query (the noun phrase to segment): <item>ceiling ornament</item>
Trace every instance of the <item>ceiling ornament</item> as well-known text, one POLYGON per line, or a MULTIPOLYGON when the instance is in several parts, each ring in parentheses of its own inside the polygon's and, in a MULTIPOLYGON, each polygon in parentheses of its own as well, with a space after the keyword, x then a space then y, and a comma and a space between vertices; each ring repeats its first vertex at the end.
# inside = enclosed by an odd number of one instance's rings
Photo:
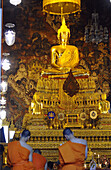
POLYGON ((50 13, 48 14, 60 15, 62 14, 63 15, 75 13, 79 11, 80 11, 80 4, 81 6, 80 0, 43 0, 43 12, 50 13))

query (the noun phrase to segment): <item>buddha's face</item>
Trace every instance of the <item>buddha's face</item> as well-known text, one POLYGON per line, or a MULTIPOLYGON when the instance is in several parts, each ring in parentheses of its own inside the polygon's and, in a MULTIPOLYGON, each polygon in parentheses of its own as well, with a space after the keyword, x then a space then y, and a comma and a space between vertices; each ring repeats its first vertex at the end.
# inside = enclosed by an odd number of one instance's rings
POLYGON ((69 39, 69 34, 66 33, 68 32, 64 32, 60 34, 60 44, 67 44, 69 39))

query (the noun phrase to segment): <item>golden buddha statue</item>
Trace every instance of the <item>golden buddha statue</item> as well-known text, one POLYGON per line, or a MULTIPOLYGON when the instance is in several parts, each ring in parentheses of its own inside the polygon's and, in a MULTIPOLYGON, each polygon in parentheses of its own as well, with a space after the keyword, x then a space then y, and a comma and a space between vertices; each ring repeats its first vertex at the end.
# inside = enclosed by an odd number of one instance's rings
POLYGON ((31 106, 29 106, 29 109, 27 113, 26 112, 23 118, 22 127, 22 128, 26 128, 28 121, 33 117, 31 109, 31 106))
POLYGON ((99 103, 99 110, 102 111, 100 112, 105 114, 108 113, 108 111, 110 108, 110 102, 106 100, 106 94, 104 92, 101 96, 101 99, 99 103))
POLYGON ((91 159, 93 155, 93 153, 91 149, 92 148, 89 148, 88 153, 88 158, 90 158, 91 159))
POLYGON ((51 63, 53 67, 59 71, 64 72, 69 72, 71 68, 72 71, 74 67, 78 65, 79 61, 79 57, 78 48, 74 46, 70 45, 67 45, 70 35, 70 31, 67 27, 65 23, 65 20, 63 16, 62 23, 62 24, 59 30, 58 31, 58 37, 60 45, 53 46, 51 49, 51 63))
POLYGON ((51 66, 48 67, 48 69, 43 69, 41 75, 42 77, 55 78, 67 78, 68 74, 69 74, 70 70, 72 71, 73 75, 80 76, 89 76, 89 71, 84 69, 77 68, 77 67, 79 64, 79 54, 78 49, 77 47, 72 45, 68 45, 68 41, 70 36, 70 31, 67 27, 65 22, 65 18, 63 16, 62 19, 62 24, 59 30, 58 31, 58 35, 59 43, 60 45, 53 46, 51 49, 51 66))
POLYGON ((33 100, 31 102, 31 107, 33 114, 41 114, 41 110, 43 109, 43 105, 41 101, 40 102, 40 98, 38 94, 37 93, 36 91, 33 97, 33 100))

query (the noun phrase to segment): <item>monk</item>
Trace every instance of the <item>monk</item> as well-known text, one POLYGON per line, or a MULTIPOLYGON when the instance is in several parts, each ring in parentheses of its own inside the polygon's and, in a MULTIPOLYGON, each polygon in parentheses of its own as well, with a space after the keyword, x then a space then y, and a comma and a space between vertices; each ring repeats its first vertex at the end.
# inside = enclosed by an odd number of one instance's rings
POLYGON ((33 164, 32 161, 32 156, 33 150, 31 146, 30 146, 26 143, 30 137, 30 131, 28 130, 24 130, 21 135, 21 137, 19 141, 14 141, 9 143, 8 146, 8 150, 7 161, 8 165, 11 169, 12 170, 34 170, 33 164))
POLYGON ((33 155, 33 161, 34 167, 35 169, 33 170, 47 170, 47 161, 45 157, 41 155, 41 151, 39 149, 35 149, 33 155))
POLYGON ((84 170, 84 161, 87 157, 87 141, 83 139, 81 139, 74 137, 73 133, 70 128, 66 128, 65 130, 64 128, 63 134, 67 141, 66 143, 60 146, 59 147, 59 158, 60 164, 62 168, 60 169, 65 170, 84 170))

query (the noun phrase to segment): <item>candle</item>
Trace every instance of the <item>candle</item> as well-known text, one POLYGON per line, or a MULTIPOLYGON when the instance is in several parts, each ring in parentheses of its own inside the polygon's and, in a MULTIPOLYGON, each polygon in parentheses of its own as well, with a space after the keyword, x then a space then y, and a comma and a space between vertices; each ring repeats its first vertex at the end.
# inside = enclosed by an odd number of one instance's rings
POLYGON ((101 164, 99 164, 99 167, 102 168, 101 164))
POLYGON ((84 168, 87 168, 86 164, 84 164, 84 168))

